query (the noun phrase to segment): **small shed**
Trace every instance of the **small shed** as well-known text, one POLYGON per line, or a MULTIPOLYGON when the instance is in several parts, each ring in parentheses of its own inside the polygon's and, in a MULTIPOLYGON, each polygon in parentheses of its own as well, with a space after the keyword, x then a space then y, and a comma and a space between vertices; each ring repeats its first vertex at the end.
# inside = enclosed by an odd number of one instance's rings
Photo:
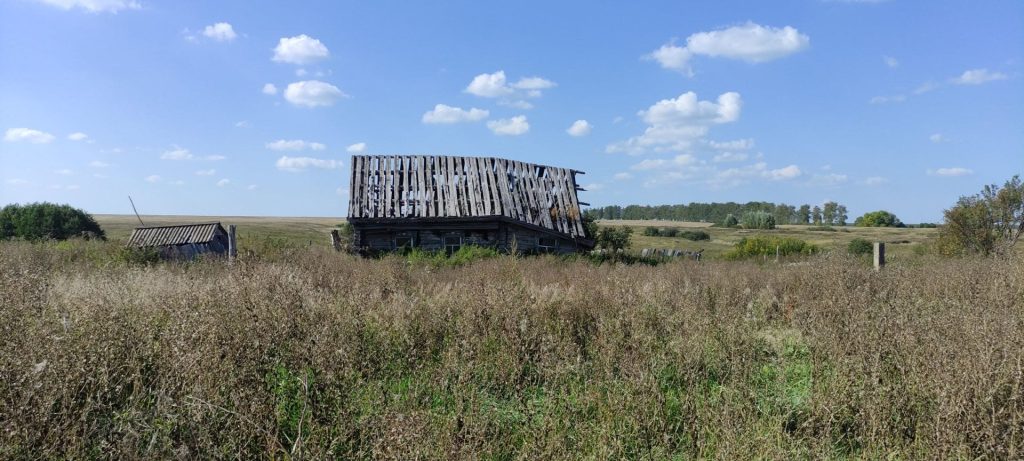
POLYGON ((227 255, 229 250, 229 234, 219 222, 209 222, 177 225, 136 227, 129 238, 127 246, 139 248, 153 248, 158 250, 162 258, 173 259, 193 259, 201 254, 227 255))
POLYGON ((503 251, 566 253, 592 249, 594 243, 585 233, 577 191, 585 190, 577 186, 576 177, 582 171, 497 158, 442 156, 379 155, 352 157, 348 217, 353 229, 353 248, 365 253, 415 247, 427 250, 457 251, 463 245, 487 246, 503 251))

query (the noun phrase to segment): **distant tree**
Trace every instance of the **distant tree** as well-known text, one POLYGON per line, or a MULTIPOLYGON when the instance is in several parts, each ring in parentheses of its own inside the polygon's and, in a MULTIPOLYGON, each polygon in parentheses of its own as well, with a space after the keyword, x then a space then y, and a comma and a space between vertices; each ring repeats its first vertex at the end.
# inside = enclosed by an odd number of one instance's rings
POLYGON ((754 212, 750 212, 744 213, 741 221, 744 228, 747 229, 774 229, 776 224, 775 218, 772 214, 762 211, 756 211, 754 212))
POLYGON ((723 223, 724 227, 731 228, 739 226, 739 220, 732 214, 728 214, 725 219, 723 223))
POLYGON ((800 206, 799 210, 797 212, 797 223, 806 225, 811 223, 811 209, 810 205, 805 204, 800 206))
POLYGON ((822 213, 822 223, 825 225, 832 225, 836 223, 836 218, 838 203, 830 201, 823 204, 822 213))
POLYGON ((620 249, 629 248, 631 241, 632 228, 627 226, 613 227, 601 227, 597 233, 596 242, 598 246, 615 251, 620 249))
POLYGON ((814 205, 811 215, 812 223, 818 226, 822 225, 822 211, 820 207, 814 205))
POLYGON ((939 229, 939 250, 946 255, 967 253, 994 254, 1002 255, 1010 253, 1024 231, 1024 188, 1019 175, 1015 175, 1001 187, 987 184, 979 194, 961 197, 956 205, 944 212, 944 223, 939 229))
POLYGON ((884 210, 875 211, 866 213, 855 220, 854 225, 860 227, 904 227, 903 223, 893 214, 884 210))
POLYGON ((51 239, 62 240, 72 237, 94 238, 105 239, 105 233, 91 215, 79 209, 69 206, 44 202, 24 205, 13 204, 0 209, 0 239, 21 238, 28 240, 51 239))
POLYGON ((847 226, 848 213, 846 205, 839 205, 837 208, 836 220, 836 224, 840 226, 847 226))

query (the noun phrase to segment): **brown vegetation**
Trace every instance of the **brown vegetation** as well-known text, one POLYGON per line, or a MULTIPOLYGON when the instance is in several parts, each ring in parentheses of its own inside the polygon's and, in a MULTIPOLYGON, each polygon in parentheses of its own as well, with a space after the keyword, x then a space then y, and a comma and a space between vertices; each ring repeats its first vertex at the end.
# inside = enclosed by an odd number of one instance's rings
POLYGON ((311 248, 292 250, 287 259, 243 257, 233 266, 221 261, 143 266, 111 260, 109 247, 92 241, 69 245, 6 243, 0 254, 0 458, 359 458, 617 459, 622 458, 1020 458, 1024 453, 1024 266, 1019 259, 919 260, 875 273, 863 261, 832 255, 788 265, 682 261, 657 267, 595 265, 552 258, 499 258, 451 268, 415 265, 397 257, 367 261, 311 248))

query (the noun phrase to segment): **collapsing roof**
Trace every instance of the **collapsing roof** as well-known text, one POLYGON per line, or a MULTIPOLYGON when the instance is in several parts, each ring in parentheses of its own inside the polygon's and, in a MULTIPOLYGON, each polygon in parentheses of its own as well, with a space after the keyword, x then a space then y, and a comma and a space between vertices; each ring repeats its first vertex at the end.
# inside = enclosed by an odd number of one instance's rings
POLYGON ((218 221, 208 223, 202 223, 179 225, 139 227, 135 228, 127 243, 127 246, 144 247, 196 244, 208 244, 214 241, 218 234, 223 235, 227 233, 218 221))
POLYGON ((577 186, 575 176, 579 171, 497 158, 438 156, 352 156, 349 214, 349 220, 409 218, 437 219, 479 217, 503 217, 538 226, 576 238, 585 238, 577 192, 582 189, 577 186))

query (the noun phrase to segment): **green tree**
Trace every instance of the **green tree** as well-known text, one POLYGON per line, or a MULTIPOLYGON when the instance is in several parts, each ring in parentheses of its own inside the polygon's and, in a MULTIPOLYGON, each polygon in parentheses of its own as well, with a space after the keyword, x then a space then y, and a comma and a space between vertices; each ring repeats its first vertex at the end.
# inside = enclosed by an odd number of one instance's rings
POLYGON ((832 225, 836 223, 836 218, 838 203, 830 201, 823 204, 822 213, 822 223, 825 225, 832 225))
POLYGON ((942 253, 947 254, 979 253, 984 255, 997 254, 1001 255, 1010 253, 1024 231, 1024 188, 1019 175, 1015 175, 1001 187, 987 184, 979 194, 961 197, 955 206, 944 211, 944 223, 939 229, 939 248, 942 253))
POLYGON ((762 211, 757 211, 755 212, 748 212, 743 214, 742 221, 743 227, 747 229, 774 229, 776 224, 775 218, 772 214, 762 211))
POLYGON ((838 205, 837 209, 836 220, 836 224, 840 226, 847 226, 848 213, 846 205, 838 205))
POLYGON ((730 213, 726 217, 723 223, 724 227, 731 228, 736 227, 739 225, 739 221, 734 215, 730 213))
POLYGON ((822 225, 822 209, 818 206, 814 206, 811 215, 812 223, 817 226, 822 225))
POLYGON ((805 204, 800 206, 799 210, 797 212, 797 223, 806 225, 811 223, 811 209, 810 205, 805 204))
POLYGON ((598 246, 615 251, 620 249, 629 248, 631 241, 632 228, 627 226, 615 227, 601 227, 597 233, 596 242, 598 246))
POLYGON ((855 220, 854 225, 860 227, 904 227, 903 223, 893 214, 884 210, 875 211, 866 213, 855 220))
POLYGON ((72 237, 94 238, 105 239, 105 233, 91 215, 79 209, 69 206, 44 202, 24 205, 12 204, 0 209, 0 239, 21 238, 28 240, 52 239, 63 240, 72 237))

